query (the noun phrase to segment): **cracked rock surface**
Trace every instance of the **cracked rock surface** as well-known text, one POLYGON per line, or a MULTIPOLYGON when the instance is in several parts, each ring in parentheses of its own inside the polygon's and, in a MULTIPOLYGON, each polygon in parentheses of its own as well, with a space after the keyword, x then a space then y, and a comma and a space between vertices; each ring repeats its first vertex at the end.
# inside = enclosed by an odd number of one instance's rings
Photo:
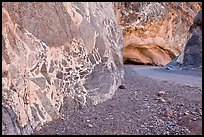
POLYGON ((2 120, 3 118, 2 126, 3 134, 31 134, 33 131, 47 122, 55 119, 61 117, 60 112, 65 100, 68 99, 71 103, 66 105, 68 108, 83 107, 102 102, 110 98, 114 95, 115 91, 121 83, 123 78, 123 73, 122 51, 123 43, 122 32, 117 26, 112 3, 92 3, 50 2, 46 3, 40 2, 4 2, 2 5, 2 95, 2 120))

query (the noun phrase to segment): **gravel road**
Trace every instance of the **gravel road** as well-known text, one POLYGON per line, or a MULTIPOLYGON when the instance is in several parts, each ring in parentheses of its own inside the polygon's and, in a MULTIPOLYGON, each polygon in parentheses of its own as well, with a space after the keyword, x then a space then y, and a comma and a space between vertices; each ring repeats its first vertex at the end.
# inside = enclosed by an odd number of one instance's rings
POLYGON ((202 71, 201 69, 195 70, 168 70, 164 68, 160 67, 153 66, 137 65, 125 65, 132 71, 134 71, 141 75, 151 77, 149 78, 154 78, 155 80, 159 80, 173 82, 184 85, 189 85, 194 87, 198 87, 202 88, 202 71))
POLYGON ((191 71, 192 72, 168 72, 170 71, 154 68, 144 68, 132 65, 125 65, 125 89, 118 89, 112 98, 98 105, 85 108, 67 108, 68 99, 66 100, 61 112, 65 117, 60 118, 46 124, 39 130, 34 132, 35 135, 126 135, 178 135, 202 135, 202 89, 199 83, 201 77, 200 73, 191 71), (191 77, 193 78, 196 84, 189 83, 191 77), (180 78, 179 80, 174 80, 178 74, 180 78))

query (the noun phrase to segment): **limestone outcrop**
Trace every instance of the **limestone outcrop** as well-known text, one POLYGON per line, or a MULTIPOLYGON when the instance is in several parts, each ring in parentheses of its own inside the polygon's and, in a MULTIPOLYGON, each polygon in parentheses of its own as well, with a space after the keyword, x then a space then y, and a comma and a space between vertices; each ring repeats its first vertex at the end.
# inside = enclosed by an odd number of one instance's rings
POLYGON ((121 2, 119 3, 115 2, 114 4, 117 21, 120 26, 123 30, 124 40, 124 63, 129 63, 127 62, 142 64, 161 65, 165 65, 171 61, 179 55, 183 49, 190 35, 188 31, 190 27, 193 23, 193 19, 201 8, 202 3, 196 2, 121 2))
POLYGON ((117 26, 112 3, 89 3, 83 2, 79 3, 63 2, 50 2, 46 3, 40 2, 3 2, 2 5, 2 92, 2 134, 31 134, 36 129, 45 123, 57 118, 61 117, 60 110, 64 102, 64 97, 74 101, 81 107, 99 103, 112 97, 115 91, 121 83, 123 78, 123 66, 122 53, 123 43, 122 30, 117 26))
POLYGON ((166 65, 165 67, 168 69, 189 69, 196 68, 194 69, 202 68, 202 10, 200 10, 196 16, 193 23, 194 24, 190 27, 189 31, 191 34, 191 35, 186 44, 183 51, 181 53, 178 57, 171 62, 166 65))

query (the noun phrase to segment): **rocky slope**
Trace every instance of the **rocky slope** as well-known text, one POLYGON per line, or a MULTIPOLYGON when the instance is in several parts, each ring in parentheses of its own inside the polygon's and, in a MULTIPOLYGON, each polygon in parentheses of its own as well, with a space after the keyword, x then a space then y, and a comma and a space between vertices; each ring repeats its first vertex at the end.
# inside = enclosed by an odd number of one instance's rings
POLYGON ((112 97, 115 91, 121 83, 123 76, 122 47, 123 45, 122 31, 117 26, 112 3, 57 3, 28 3, 20 2, 6 3, 2 3, 2 52, 3 56, 2 61, 2 87, 2 129, 3 134, 29 134, 45 123, 61 116, 60 111, 65 98, 71 102, 65 107, 69 108, 74 107, 82 107, 104 101, 112 97))
POLYGON ((118 24, 123 28, 124 42, 125 49, 124 50, 124 63, 131 62, 141 64, 165 65, 181 53, 190 35, 188 31, 193 22, 193 20, 196 15, 201 8, 201 3, 197 2, 122 2, 118 3, 114 3, 115 11, 117 19, 118 24))

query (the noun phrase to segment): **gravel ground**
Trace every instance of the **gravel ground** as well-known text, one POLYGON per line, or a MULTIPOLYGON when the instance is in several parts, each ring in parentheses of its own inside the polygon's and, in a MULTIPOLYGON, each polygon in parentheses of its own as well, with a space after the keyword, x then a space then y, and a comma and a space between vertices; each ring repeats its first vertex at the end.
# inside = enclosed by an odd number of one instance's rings
MULTIPOLYGON (((57 119, 44 125, 40 130, 34 132, 35 135, 127 135, 178 135, 202 135, 202 89, 198 87, 193 87, 188 85, 184 85, 168 81, 159 81, 139 74, 131 69, 131 67, 127 65, 125 68, 125 89, 118 89, 113 97, 113 98, 95 106, 91 106, 86 108, 68 108, 66 104, 62 107, 63 118, 57 119)), ((65 102, 69 103, 68 98, 65 102)))

